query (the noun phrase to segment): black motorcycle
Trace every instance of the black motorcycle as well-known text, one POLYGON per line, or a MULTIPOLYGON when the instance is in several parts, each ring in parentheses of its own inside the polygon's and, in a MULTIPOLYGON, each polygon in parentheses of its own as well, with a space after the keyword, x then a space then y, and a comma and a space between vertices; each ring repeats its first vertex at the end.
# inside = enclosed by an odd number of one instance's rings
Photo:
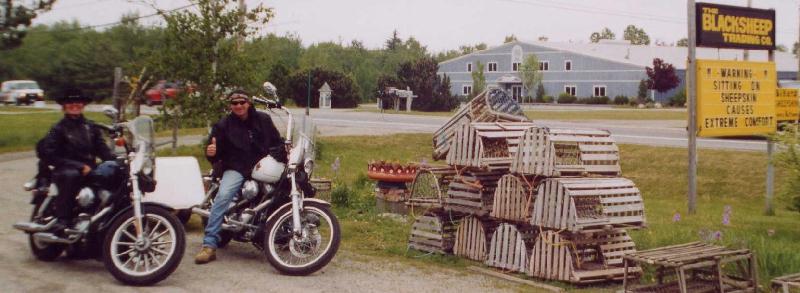
MULTIPOLYGON (((103 261, 106 268, 119 281, 132 285, 152 285, 168 277, 179 265, 185 250, 185 233, 182 225, 169 206, 153 202, 142 203, 143 193, 155 190, 155 167, 153 120, 146 116, 140 116, 131 121, 107 126, 99 125, 107 130, 117 146, 125 147, 125 153, 115 161, 107 161, 100 164, 88 175, 85 186, 76 197, 76 218, 64 231, 53 231, 57 220, 53 215, 54 209, 52 203, 57 193, 55 185, 50 185, 49 190, 26 183, 26 189, 33 191, 32 203, 34 208, 29 222, 18 222, 13 227, 29 234, 29 245, 35 257, 43 261, 54 261, 65 251, 73 258, 94 258, 103 261)), ((116 117, 114 108, 105 110, 107 115, 116 117)))

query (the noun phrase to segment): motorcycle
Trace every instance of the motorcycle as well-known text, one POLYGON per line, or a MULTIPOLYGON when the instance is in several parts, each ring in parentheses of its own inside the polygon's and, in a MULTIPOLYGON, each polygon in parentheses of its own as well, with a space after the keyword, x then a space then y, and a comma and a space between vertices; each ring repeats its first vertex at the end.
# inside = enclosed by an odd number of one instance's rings
MULTIPOLYGON (((299 132, 296 144, 291 143, 294 124, 291 112, 276 101, 254 96, 254 102, 266 106, 269 111, 278 110, 288 115, 285 148, 289 149, 287 164, 279 163, 269 155, 260 160, 235 196, 224 217, 220 238, 219 247, 224 247, 232 240, 251 243, 264 253, 270 264, 283 274, 302 276, 316 272, 328 264, 336 254, 340 241, 340 228, 337 218, 331 211, 329 202, 313 198, 314 190, 310 183, 310 177, 313 170, 313 143, 310 135, 299 132)), ((209 187, 203 204, 192 209, 194 213, 201 216, 205 225, 219 187, 219 179, 208 176, 204 178, 209 187)))
MULTIPOLYGON (((127 122, 115 123, 111 126, 97 124, 108 133, 117 146, 126 150, 116 161, 104 161, 87 175, 86 184, 76 196, 76 218, 64 231, 52 231, 57 219, 53 216, 54 208, 53 202, 58 191, 55 185, 37 187, 33 180, 24 187, 33 193, 33 211, 29 221, 16 223, 13 227, 29 234, 29 246, 34 256, 41 261, 53 261, 66 251, 72 258, 94 258, 102 261, 106 269, 118 280, 128 285, 151 285, 163 280, 177 269, 185 250, 185 233, 182 225, 169 206, 158 202, 143 202, 144 193, 155 190, 155 166, 153 120, 144 115, 127 122)), ((103 113, 111 117, 116 117, 116 109, 106 108, 103 113)))

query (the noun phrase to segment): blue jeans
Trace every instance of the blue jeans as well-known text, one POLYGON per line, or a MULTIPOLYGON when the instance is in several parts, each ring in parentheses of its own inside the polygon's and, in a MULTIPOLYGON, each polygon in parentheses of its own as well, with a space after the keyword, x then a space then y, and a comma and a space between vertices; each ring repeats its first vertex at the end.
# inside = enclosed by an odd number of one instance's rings
POLYGON ((221 229, 225 213, 229 207, 234 196, 242 186, 244 178, 239 172, 232 170, 228 170, 223 173, 218 191, 211 209, 207 224, 205 228, 205 236, 203 240, 203 246, 216 249, 220 240, 219 234, 221 229))

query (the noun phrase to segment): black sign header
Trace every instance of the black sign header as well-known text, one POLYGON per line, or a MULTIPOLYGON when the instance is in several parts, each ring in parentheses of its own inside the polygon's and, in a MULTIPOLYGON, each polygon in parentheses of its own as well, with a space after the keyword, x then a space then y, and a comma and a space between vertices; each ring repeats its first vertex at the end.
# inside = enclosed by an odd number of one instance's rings
POLYGON ((696 3, 696 25, 697 39, 696 46, 704 47, 770 50, 775 50, 775 11, 717 4, 705 3, 696 3))

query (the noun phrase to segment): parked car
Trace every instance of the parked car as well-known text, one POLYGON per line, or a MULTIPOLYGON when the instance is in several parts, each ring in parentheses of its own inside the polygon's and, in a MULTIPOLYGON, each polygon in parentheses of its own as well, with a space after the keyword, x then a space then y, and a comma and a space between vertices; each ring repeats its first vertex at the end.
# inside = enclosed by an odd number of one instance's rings
POLYGON ((3 82, 0 86, 0 102, 7 104, 13 104, 20 105, 24 104, 29 105, 36 101, 44 101, 44 95, 43 91, 35 81, 29 80, 12 80, 3 82))
POLYGON ((161 80, 155 85, 149 89, 145 93, 146 99, 145 103, 149 106, 163 104, 166 99, 172 99, 176 97, 181 90, 181 86, 179 84, 171 82, 167 82, 166 80, 161 80))

